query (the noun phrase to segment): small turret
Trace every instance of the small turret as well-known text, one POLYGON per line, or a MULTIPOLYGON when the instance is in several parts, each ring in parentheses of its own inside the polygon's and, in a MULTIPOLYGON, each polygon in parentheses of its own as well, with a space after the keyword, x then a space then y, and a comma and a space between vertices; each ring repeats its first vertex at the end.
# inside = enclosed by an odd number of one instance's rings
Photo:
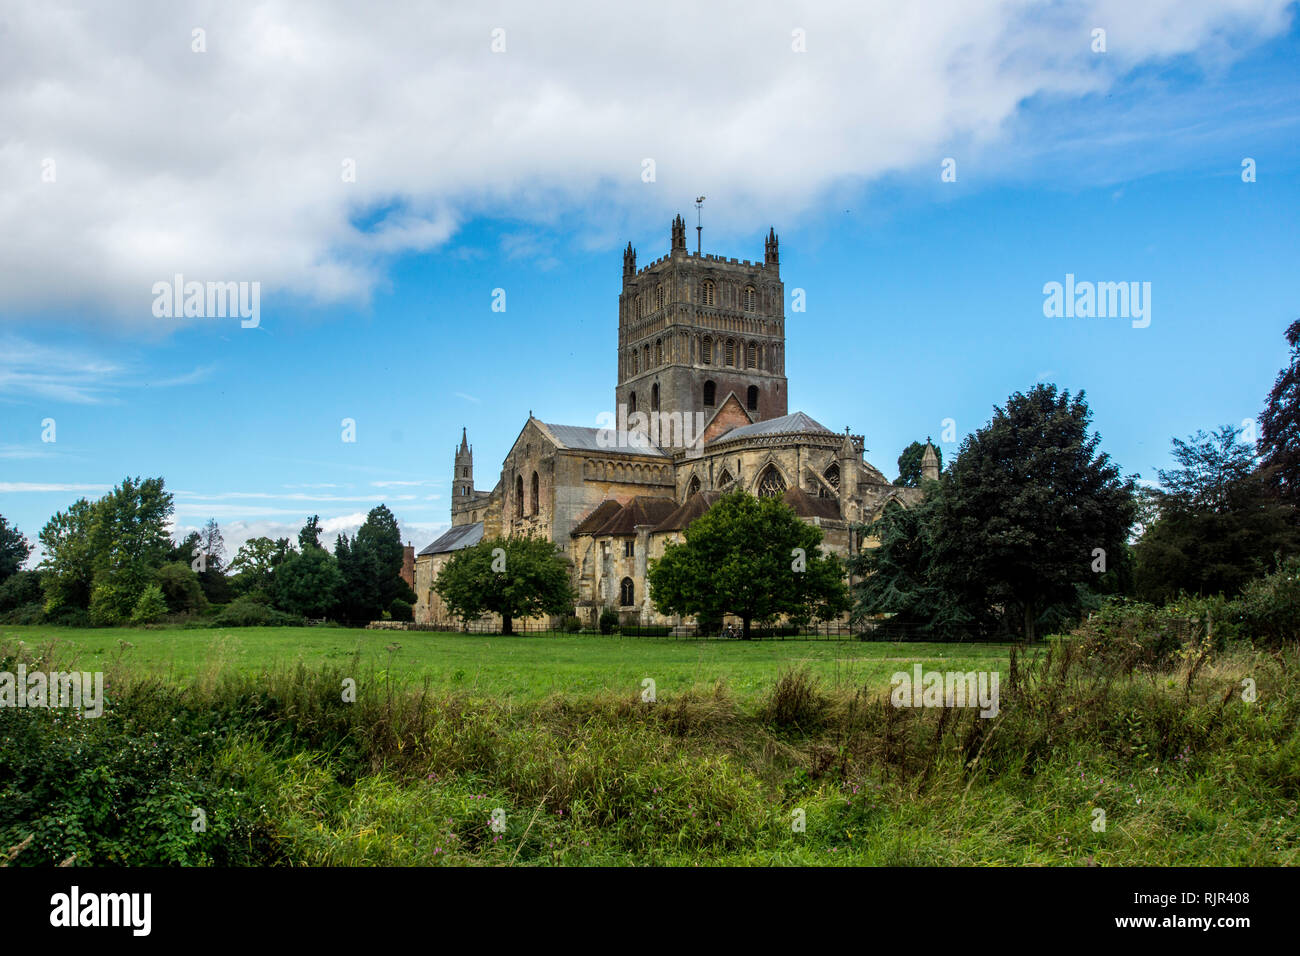
POLYGON ((625 279, 629 278, 635 275, 636 269, 636 252, 629 241, 628 245, 624 251, 624 269, 623 273, 625 279))
POLYGON ((685 238, 685 227, 684 220, 679 213, 673 221, 671 235, 671 253, 685 253, 686 249, 685 238))
POLYGON ((772 266, 779 266, 778 239, 774 231, 774 227, 770 227, 769 236, 766 240, 765 245, 765 265, 772 266))
POLYGON ((921 462, 921 475, 924 480, 938 480, 940 471, 938 457, 929 437, 927 437, 927 442, 923 454, 921 462))
POLYGON ((841 518, 851 521, 857 519, 853 512, 853 500, 857 495, 857 480, 861 456, 846 426, 843 442, 837 454, 837 462, 839 469, 839 498, 841 518))

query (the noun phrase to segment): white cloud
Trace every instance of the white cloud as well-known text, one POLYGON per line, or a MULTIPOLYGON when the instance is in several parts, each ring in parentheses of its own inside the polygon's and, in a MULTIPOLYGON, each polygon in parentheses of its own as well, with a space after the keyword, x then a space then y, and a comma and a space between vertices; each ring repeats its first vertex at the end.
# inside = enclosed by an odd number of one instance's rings
MULTIPOLYGON (((5 8, 0 25, 0 315, 54 310, 166 331, 151 314, 151 284, 180 272, 193 280, 260 280, 264 296, 284 291, 322 301, 365 301, 393 254, 437 248, 466 220, 482 212, 505 212, 526 226, 506 252, 546 257, 531 228, 564 227, 591 247, 614 248, 648 219, 685 208, 698 192, 710 195, 709 224, 717 230, 753 230, 788 217, 832 189, 902 169, 934 167, 955 143, 972 153, 998 143, 1027 99, 1103 93, 1135 65, 1188 52, 1214 67, 1246 53, 1251 42, 1286 29, 1287 0, 1096 0, 1073 4, 964 0, 867 8, 854 0, 805 7, 777 4, 710 5, 674 0, 648 11, 589 0, 558 5, 507 3, 486 14, 479 4, 383 4, 274 0, 251 6, 158 0, 127 5, 48 1, 5 8), (1089 33, 1099 24, 1108 30, 1108 53, 1092 54, 1089 33), (490 53, 490 30, 505 28, 506 53, 490 53), (191 52, 191 29, 205 28, 207 53, 191 52), (656 160, 657 182, 641 182, 642 159, 656 160), (793 29, 806 30, 807 53, 791 52, 793 29), (343 161, 356 161, 356 183, 343 182, 343 161), (41 181, 46 159, 54 161, 55 182, 41 181)), ((96 391, 67 381, 36 384, 69 401, 95 401, 96 391)))

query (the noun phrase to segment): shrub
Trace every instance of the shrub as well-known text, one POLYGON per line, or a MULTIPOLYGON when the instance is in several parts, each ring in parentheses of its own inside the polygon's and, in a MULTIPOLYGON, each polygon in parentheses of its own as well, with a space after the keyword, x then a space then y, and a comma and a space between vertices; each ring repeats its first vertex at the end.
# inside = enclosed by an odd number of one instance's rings
POLYGON ((44 623, 65 627, 76 628, 88 628, 94 625, 89 612, 83 608, 72 606, 64 605, 46 613, 44 623))
POLYGON ((561 625, 561 630, 567 633, 579 633, 582 628, 581 620, 575 616, 571 615, 565 617, 561 625))
POLYGON ((1248 637, 1260 644, 1275 645, 1300 639, 1300 557, 1293 557, 1285 561, 1278 570, 1246 585, 1241 596, 1229 606, 1235 620, 1248 637))
POLYGON ((619 631, 619 617, 617 612, 609 608, 604 608, 599 617, 599 629, 601 634, 607 635, 619 631))
POLYGON ((807 730, 820 723, 827 712, 830 702, 821 692, 816 680, 808 669, 786 671, 781 674, 768 698, 761 707, 760 714, 766 720, 780 727, 794 727, 807 730))
POLYGON ((211 623, 213 627, 284 626, 298 626, 304 622, 301 617, 276 610, 245 595, 233 601, 219 612, 211 623))
POLYGON ((413 622, 414 617, 412 604, 400 598, 396 598, 390 603, 389 612, 390 619, 394 621, 413 622))
POLYGON ((151 584, 143 591, 132 612, 131 622, 137 624, 154 623, 168 612, 166 600, 160 587, 155 584, 151 584))
POLYGON ((10 611, 25 605, 43 602, 43 592, 41 587, 39 571, 24 570, 12 575, 0 584, 0 612, 10 611))
POLYGON ((183 612, 199 610, 208 604, 199 577, 190 566, 181 562, 173 562, 161 566, 155 574, 155 579, 163 594, 169 610, 173 612, 183 612))
POLYGON ((10 610, 0 613, 0 623, 16 625, 32 625, 44 623, 45 617, 42 604, 37 602, 20 605, 10 610))

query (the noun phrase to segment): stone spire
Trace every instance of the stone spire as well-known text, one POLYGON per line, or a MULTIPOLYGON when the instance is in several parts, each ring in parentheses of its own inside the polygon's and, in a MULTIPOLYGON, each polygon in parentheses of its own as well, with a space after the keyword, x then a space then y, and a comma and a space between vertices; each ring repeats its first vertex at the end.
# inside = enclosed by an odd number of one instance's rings
POLYGON ((462 441, 454 456, 453 485, 453 510, 457 505, 459 499, 467 500, 472 496, 473 486, 473 470, 472 449, 467 442, 467 431, 463 427, 462 434, 462 441))
POLYGON ((921 463, 921 475, 924 480, 939 480, 939 464, 935 449, 931 443, 930 439, 928 436, 921 463))
POLYGON ((679 213, 675 218, 672 224, 671 241, 671 253, 686 252, 685 227, 683 219, 679 213))
POLYGON ((771 266, 779 266, 778 239, 774 231, 774 227, 770 227, 769 234, 765 243, 765 264, 771 266))
POLYGON ((629 242, 624 252, 624 277, 628 278, 634 275, 636 271, 636 253, 629 240, 629 242))

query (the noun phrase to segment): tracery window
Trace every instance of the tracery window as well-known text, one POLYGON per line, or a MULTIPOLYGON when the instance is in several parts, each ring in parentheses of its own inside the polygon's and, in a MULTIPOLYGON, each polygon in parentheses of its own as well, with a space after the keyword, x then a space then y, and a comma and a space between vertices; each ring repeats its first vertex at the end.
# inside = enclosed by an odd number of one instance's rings
POLYGON ((779 471, 773 466, 769 465, 760 478, 758 486, 758 494, 759 498, 780 497, 786 491, 786 484, 779 471))

